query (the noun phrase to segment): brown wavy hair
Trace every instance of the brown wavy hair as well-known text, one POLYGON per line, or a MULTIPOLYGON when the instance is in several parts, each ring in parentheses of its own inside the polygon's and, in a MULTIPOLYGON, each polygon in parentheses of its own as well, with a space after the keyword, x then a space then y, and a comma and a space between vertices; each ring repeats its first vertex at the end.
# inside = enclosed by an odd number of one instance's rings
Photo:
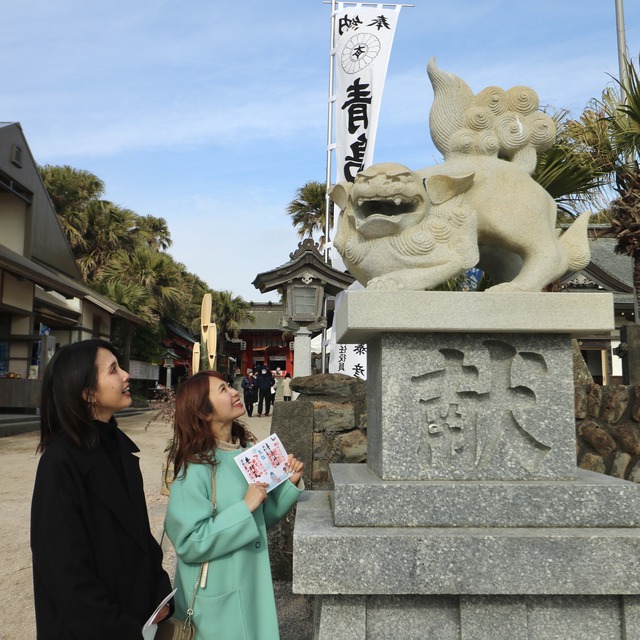
MULTIPOLYGON (((226 382, 226 377, 216 371, 205 370, 195 374, 179 385, 175 397, 174 434, 167 461, 173 462, 175 479, 182 470, 186 476, 188 463, 205 463, 215 467, 218 441, 213 432, 210 422, 215 412, 209 398, 210 390, 210 378, 215 378, 226 382)), ((232 440, 240 442, 241 447, 256 443, 256 438, 241 421, 234 420, 232 424, 232 440)))

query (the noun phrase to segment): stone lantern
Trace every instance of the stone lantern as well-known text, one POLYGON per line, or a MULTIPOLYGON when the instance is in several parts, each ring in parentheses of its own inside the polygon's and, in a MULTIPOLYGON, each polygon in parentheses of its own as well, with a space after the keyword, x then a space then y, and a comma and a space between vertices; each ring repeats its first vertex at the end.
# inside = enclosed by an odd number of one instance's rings
POLYGON ((279 289, 283 291, 285 298, 285 314, 282 320, 283 329, 294 331, 294 376, 311 375, 311 332, 326 328, 327 320, 324 308, 324 301, 327 296, 334 296, 348 287, 355 280, 351 275, 334 269, 325 262, 316 245, 312 239, 307 239, 299 243, 297 250, 290 255, 290 261, 270 271, 258 274, 253 282, 254 286, 264 293, 279 289))
POLYGON ((178 360, 178 355, 173 351, 171 349, 167 349, 160 357, 163 365, 166 370, 166 385, 167 389, 171 388, 171 372, 175 365, 176 358, 178 360))

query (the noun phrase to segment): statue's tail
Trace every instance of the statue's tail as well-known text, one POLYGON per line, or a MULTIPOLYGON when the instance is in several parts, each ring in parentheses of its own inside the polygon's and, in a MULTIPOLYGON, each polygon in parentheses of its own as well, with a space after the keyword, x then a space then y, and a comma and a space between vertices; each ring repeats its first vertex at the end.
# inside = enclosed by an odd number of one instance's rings
POLYGON ((453 134, 464 127, 464 114, 472 99, 473 93, 467 84, 459 77, 440 69, 433 58, 428 62, 427 71, 434 90, 434 98, 430 113, 430 127, 432 140, 440 152, 446 156, 450 149, 450 141, 453 134))
POLYGON ((587 230, 591 212, 587 212, 580 215, 558 240, 568 258, 568 271, 575 272, 584 268, 589 264, 591 257, 587 230))

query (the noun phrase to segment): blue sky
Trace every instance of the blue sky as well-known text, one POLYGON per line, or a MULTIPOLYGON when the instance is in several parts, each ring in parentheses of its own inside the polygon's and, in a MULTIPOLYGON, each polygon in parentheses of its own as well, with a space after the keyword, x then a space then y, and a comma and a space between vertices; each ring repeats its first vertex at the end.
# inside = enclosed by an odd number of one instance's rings
MULTIPOLYGON (((285 211, 297 188, 309 180, 325 181, 329 66, 330 6, 319 0, 172 1, 164 0, 31 0, 22 3, 4 0, 0 25, 0 55, 4 63, 0 103, 0 121, 20 121, 37 163, 67 165, 93 172, 106 183, 106 198, 141 215, 149 214, 167 219, 173 242, 170 254, 215 289, 226 289, 251 301, 277 300, 276 294, 263 296, 250 284, 257 274, 285 263, 299 241, 285 211)), ((440 160, 428 134, 428 116, 433 94, 424 68, 432 56, 441 68, 461 76, 476 93, 488 85, 528 85, 538 92, 541 103, 576 114, 618 74, 615 13, 615 0, 447 0, 416 0, 414 7, 402 10, 391 57, 379 123, 375 161, 397 161, 417 170, 440 160)), ((625 8, 627 46, 633 59, 640 53, 640 2, 627 0, 625 8)))

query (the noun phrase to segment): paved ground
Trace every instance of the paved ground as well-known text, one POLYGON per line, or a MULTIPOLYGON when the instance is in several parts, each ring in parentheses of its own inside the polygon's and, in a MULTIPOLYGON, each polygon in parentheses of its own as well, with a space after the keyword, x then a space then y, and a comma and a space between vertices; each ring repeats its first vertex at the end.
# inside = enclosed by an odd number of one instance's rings
MULTIPOLYGON (((35 640, 35 628, 33 606, 31 563, 29 540, 30 501, 38 458, 35 453, 38 439, 37 432, 0 438, 0 461, 3 473, 0 485, 0 538, 3 550, 3 560, 0 564, 0 640, 35 640)), ((149 413, 120 418, 119 425, 140 447, 140 458, 152 531, 160 538, 167 499, 160 491, 164 451, 171 434, 171 427, 161 422, 153 422, 147 427, 149 413)), ((281 640, 310 640, 312 636, 311 603, 308 598, 291 594, 289 583, 275 583, 281 631, 281 640)), ((271 418, 246 418, 246 423, 259 439, 269 435, 271 418)), ((170 576, 174 573, 175 560, 170 547, 165 554, 165 564, 170 576)))

